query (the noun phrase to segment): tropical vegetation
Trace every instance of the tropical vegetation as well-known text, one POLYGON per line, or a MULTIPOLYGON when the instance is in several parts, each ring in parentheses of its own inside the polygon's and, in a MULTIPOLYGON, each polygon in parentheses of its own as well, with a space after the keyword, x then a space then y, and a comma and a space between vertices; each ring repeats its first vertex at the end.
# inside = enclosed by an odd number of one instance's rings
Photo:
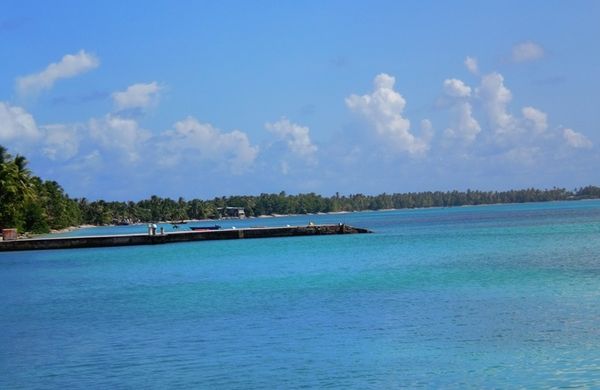
POLYGON ((84 224, 100 225, 120 223, 170 221, 194 219, 219 218, 218 209, 224 207, 243 207, 247 216, 255 216, 279 214, 292 214, 410 208, 445 207, 502 203, 518 203, 600 198, 600 187, 590 186, 572 190, 557 188, 541 190, 532 188, 528 189, 503 191, 435 191, 369 195, 362 194, 323 196, 313 193, 291 195, 281 192, 277 194, 265 193, 255 196, 237 196, 219 197, 209 200, 179 198, 175 200, 154 195, 144 200, 127 202, 79 199, 71 199, 56 181, 45 181, 33 175, 27 166, 26 158, 20 155, 12 156, 0 144, 0 228, 16 227, 20 232, 45 233, 51 230, 84 224))
POLYGON ((0 145, 0 228, 16 228, 22 232, 42 233, 54 229, 59 229, 80 224, 82 220, 78 202, 68 197, 60 185, 54 181, 45 181, 33 175, 27 166, 27 159, 20 155, 13 156, 9 154, 6 148, 0 145))

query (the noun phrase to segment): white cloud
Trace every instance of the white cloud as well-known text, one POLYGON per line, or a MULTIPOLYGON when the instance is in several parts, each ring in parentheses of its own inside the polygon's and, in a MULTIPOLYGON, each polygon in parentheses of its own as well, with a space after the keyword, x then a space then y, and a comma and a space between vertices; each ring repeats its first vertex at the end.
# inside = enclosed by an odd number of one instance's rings
POLYGON ((258 147, 251 145, 246 133, 236 130, 225 133, 207 123, 201 123, 191 116, 174 124, 174 129, 163 133, 160 145, 160 163, 164 166, 173 166, 185 159, 193 161, 209 161, 218 165, 224 163, 233 174, 241 174, 252 166, 258 154, 258 147))
POLYGON ((462 81, 457 79, 446 79, 443 84, 444 91, 448 96, 453 97, 469 97, 471 94, 471 88, 462 81))
POLYGON ((20 107, 12 106, 8 103, 0 102, 0 142, 9 142, 13 141, 19 143, 35 141, 40 138, 42 134, 38 128, 32 115, 20 107))
POLYGON ((425 138, 431 138, 433 135, 433 126, 432 122, 428 119, 422 119, 420 123, 420 128, 423 135, 424 133, 425 138))
POLYGON ((156 81, 146 84, 140 83, 129 86, 125 91, 119 91, 112 94, 113 101, 117 109, 121 110, 138 108, 145 109, 155 105, 158 103, 159 95, 161 88, 156 81))
POLYGON ((467 56, 464 62, 465 65, 470 73, 474 74, 478 74, 478 63, 477 59, 469 56, 467 56))
POLYGON ((542 58, 545 54, 544 49, 539 45, 531 41, 527 41, 518 44, 513 47, 512 52, 512 61, 516 63, 520 63, 534 61, 542 58))
POLYGON ((12 106, 7 103, 0 102, 0 143, 5 143, 13 148, 28 150, 28 155, 35 156, 34 150, 41 150, 42 154, 53 160, 61 159, 65 160, 74 156, 78 152, 79 140, 76 134, 76 126, 72 125, 47 125, 38 127, 33 116, 20 107, 12 106))
POLYGON ((99 150, 95 149, 90 152, 78 157, 74 159, 65 166, 66 169, 70 174, 75 172, 79 186, 87 186, 95 182, 97 174, 97 172, 102 171, 107 169, 116 170, 121 167, 113 165, 112 167, 106 164, 99 150))
POLYGON ((86 72, 99 66, 99 61, 97 57, 91 54, 86 53, 83 49, 76 54, 68 54, 63 57, 59 63, 52 63, 45 68, 42 72, 20 77, 16 80, 16 84, 17 92, 21 95, 34 95, 44 90, 52 88, 55 82, 60 79, 70 78, 86 72))
POLYGON ((47 125, 43 127, 45 134, 44 146, 42 152, 45 156, 52 160, 66 160, 75 156, 78 152, 80 140, 77 133, 77 126, 72 126, 60 124, 53 125, 47 125))
POLYGON ((80 164, 77 165, 83 169, 88 168, 92 168, 96 169, 101 168, 102 164, 102 157, 99 151, 94 149, 91 153, 87 154, 81 159, 80 164))
POLYGON ((529 166, 535 165, 541 159, 543 154, 541 148, 536 146, 517 146, 500 156, 508 162, 513 164, 529 166))
POLYGON ((447 137, 452 138, 461 139, 468 143, 473 142, 481 131, 481 128, 478 122, 472 115, 472 108, 470 103, 466 102, 459 102, 454 108, 454 115, 455 117, 453 127, 446 129, 444 133, 447 137))
POLYGON ((472 107, 469 101, 473 90, 462 81, 457 79, 446 79, 443 83, 443 92, 452 99, 452 114, 453 118, 451 126, 444 131, 445 138, 459 139, 469 143, 473 142, 481 130, 481 128, 479 124, 472 114, 472 107))
POLYGON ((360 114, 374 127, 377 133, 389 146, 398 151, 407 152, 412 155, 418 155, 427 152, 429 146, 426 140, 416 137, 410 132, 410 121, 401 115, 407 102, 400 94, 393 89, 395 82, 395 78, 389 75, 383 73, 376 76, 374 80, 374 88, 373 93, 361 96, 353 94, 345 99, 346 104, 351 110, 360 114))
POLYGON ((266 123, 265 127, 272 133, 278 136, 279 139, 286 141, 288 147, 291 152, 311 163, 315 163, 317 159, 315 155, 318 149, 311 141, 309 128, 290 122, 287 118, 283 118, 279 121, 274 123, 266 123))
POLYGON ((482 101, 483 107, 488 116, 490 122, 496 135, 501 136, 509 134, 516 130, 514 117, 507 111, 507 106, 512 98, 512 94, 504 85, 504 79, 502 75, 495 72, 482 77, 481 84, 477 91, 477 95, 482 101))
POLYGON ((563 137, 569 146, 580 149, 588 149, 593 146, 592 142, 586 137, 584 135, 569 128, 565 128, 563 131, 563 137))
POLYGON ((529 106, 522 108, 522 114, 526 121, 532 125, 535 132, 540 133, 544 132, 548 128, 547 119, 547 114, 539 110, 529 106))
MULTIPOLYGON (((513 167, 509 171, 518 166, 523 168, 540 169, 543 164, 551 164, 555 156, 566 155, 567 151, 561 147, 561 143, 577 149, 592 149, 592 142, 585 136, 570 129, 565 129, 549 131, 548 115, 541 110, 531 106, 524 106, 517 115, 511 112, 512 93, 505 85, 503 75, 494 72, 482 76, 479 85, 474 91, 460 80, 454 79, 446 79, 443 84, 443 106, 451 109, 450 124, 444 131, 444 142, 437 144, 449 150, 456 150, 455 156, 444 156, 444 158, 475 158, 482 157, 488 161, 495 161, 499 164, 507 164, 513 167), (461 141, 472 146, 468 149, 456 148, 457 143, 452 141, 461 141), (483 118, 481 123, 476 118, 483 118)), ((468 61, 464 63, 469 66, 468 61)))
POLYGON ((138 123, 134 120, 120 117, 115 115, 108 114, 103 119, 91 119, 89 123, 90 135, 92 139, 96 141, 106 150, 123 154, 125 158, 128 162, 136 162, 140 159, 139 151, 143 143, 150 138, 150 134, 145 130, 140 128, 138 123))

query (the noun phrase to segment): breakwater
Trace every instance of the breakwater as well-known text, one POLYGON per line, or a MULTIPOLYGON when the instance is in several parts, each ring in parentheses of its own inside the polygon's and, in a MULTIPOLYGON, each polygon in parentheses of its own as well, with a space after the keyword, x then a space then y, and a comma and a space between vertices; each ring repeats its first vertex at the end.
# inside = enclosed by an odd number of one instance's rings
POLYGON ((326 225, 291 226, 281 227, 257 227, 251 228, 173 232, 153 235, 147 234, 131 234, 75 237, 37 238, 6 241, 0 241, 0 251, 12 251, 35 250, 81 248, 139 245, 151 245, 184 242, 210 240, 265 238, 303 236, 322 235, 345 234, 370 233, 369 229, 359 228, 344 224, 326 225))

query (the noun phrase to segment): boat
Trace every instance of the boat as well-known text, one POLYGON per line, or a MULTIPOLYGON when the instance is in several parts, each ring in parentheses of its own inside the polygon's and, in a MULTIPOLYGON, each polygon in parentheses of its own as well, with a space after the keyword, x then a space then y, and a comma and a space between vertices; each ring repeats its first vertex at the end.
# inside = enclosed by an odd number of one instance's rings
POLYGON ((222 229, 220 225, 213 225, 211 226, 190 226, 190 229, 193 231, 209 231, 222 229))

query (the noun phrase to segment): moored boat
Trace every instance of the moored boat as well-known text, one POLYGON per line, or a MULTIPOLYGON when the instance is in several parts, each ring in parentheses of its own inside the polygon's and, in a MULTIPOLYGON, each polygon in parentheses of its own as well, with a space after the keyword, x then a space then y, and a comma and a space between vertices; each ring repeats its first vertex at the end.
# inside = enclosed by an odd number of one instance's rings
POLYGON ((221 229, 221 226, 219 225, 214 225, 210 226, 190 226, 190 229, 194 231, 202 231, 213 230, 217 230, 221 229))

